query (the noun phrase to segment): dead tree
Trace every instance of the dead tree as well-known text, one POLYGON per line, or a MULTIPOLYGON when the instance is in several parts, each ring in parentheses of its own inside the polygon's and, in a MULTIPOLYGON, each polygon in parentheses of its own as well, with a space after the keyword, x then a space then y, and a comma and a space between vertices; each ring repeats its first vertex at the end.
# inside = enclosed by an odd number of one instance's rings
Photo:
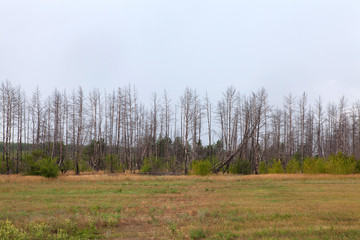
POLYGON ((35 130, 33 133, 33 144, 35 139, 35 141, 36 147, 39 148, 40 144, 41 122, 41 118, 43 114, 43 108, 41 102, 41 96, 40 91, 38 86, 33 94, 32 101, 33 121, 33 130, 35 130))
POLYGON ((323 156, 323 148, 322 144, 323 144, 322 138, 323 133, 322 131, 324 122, 323 115, 323 109, 321 97, 319 96, 318 100, 315 102, 316 114, 316 119, 317 123, 316 128, 316 144, 318 158, 323 156))
POLYGON ((293 138, 293 127, 294 129, 293 122, 293 115, 295 98, 291 93, 289 95, 284 98, 285 104, 284 102, 284 106, 286 114, 284 117, 286 117, 286 121, 284 125, 285 126, 287 131, 285 131, 287 142, 286 140, 287 146, 287 152, 285 160, 285 162, 290 161, 288 160, 292 157, 293 151, 293 143, 294 145, 293 138))
POLYGON ((182 128, 184 132, 183 135, 184 155, 184 174, 188 174, 188 166, 190 159, 190 150, 189 137, 191 129, 191 126, 193 118, 193 107, 194 95, 193 91, 189 88, 186 88, 184 94, 181 98, 182 114, 182 121, 183 125, 182 128))
POLYGON ((210 158, 212 158, 213 151, 212 150, 212 106, 210 101, 208 97, 208 95, 206 92, 205 103, 206 115, 208 131, 208 144, 210 152, 210 158))
POLYGON ((78 92, 76 98, 77 117, 76 122, 77 129, 76 142, 76 150, 75 167, 75 171, 76 175, 79 175, 80 173, 79 163, 81 156, 81 150, 80 148, 82 144, 83 125, 83 121, 84 105, 83 107, 84 101, 84 96, 83 91, 81 87, 79 87, 78 92))
POLYGON ((299 144, 301 145, 300 148, 301 153, 300 154, 301 162, 303 161, 304 157, 304 144, 305 126, 305 113, 307 101, 307 96, 304 92, 300 100, 299 99, 300 124, 301 131, 300 136, 301 139, 300 140, 301 143, 299 144))
POLYGON ((10 172, 11 149, 11 143, 13 130, 14 120, 16 102, 16 92, 15 90, 9 81, 4 82, 6 83, 2 82, 0 91, 1 91, 2 100, 3 108, 2 107, 3 113, 3 164, 6 168, 6 173, 9 174, 10 172))
POLYGON ((171 108, 170 110, 171 98, 170 100, 166 90, 164 90, 163 101, 163 116, 165 128, 165 155, 167 166, 169 166, 170 156, 169 148, 170 138, 170 132, 171 114, 171 108))
POLYGON ((195 90, 193 92, 193 97, 192 116, 192 150, 193 148, 192 160, 196 160, 198 158, 198 154, 200 141, 201 127, 201 123, 202 113, 201 104, 199 96, 195 90))
POLYGON ((25 101, 26 101, 25 97, 25 93, 20 91, 22 90, 18 86, 17 93, 17 140, 17 145, 16 164, 16 173, 19 173, 19 165, 21 165, 22 157, 22 146, 23 124, 23 116, 25 113, 25 101))
MULTIPOLYGON (((263 105, 262 96, 257 95, 253 94, 249 101, 244 110, 245 112, 245 122, 247 123, 247 127, 245 129, 243 137, 241 142, 235 150, 227 155, 222 161, 212 167, 213 173, 217 173, 226 165, 230 164, 234 157, 244 151, 247 146, 248 140, 252 138, 255 135, 260 123, 263 112, 263 105)), ((258 167, 255 162, 256 173, 258 167)))

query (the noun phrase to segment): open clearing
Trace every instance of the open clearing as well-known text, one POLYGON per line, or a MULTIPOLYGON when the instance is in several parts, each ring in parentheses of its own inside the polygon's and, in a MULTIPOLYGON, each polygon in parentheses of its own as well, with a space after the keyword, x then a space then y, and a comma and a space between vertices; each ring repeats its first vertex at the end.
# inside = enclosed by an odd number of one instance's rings
POLYGON ((147 176, 124 174, 115 175, 97 174, 76 176, 72 175, 61 176, 55 180, 45 179, 41 177, 13 175, 9 176, 0 176, 0 220, 9 220, 17 229, 23 229, 30 239, 183 239, 360 239, 360 175, 341 176, 321 175, 277 175, 243 176, 222 175, 205 177, 185 176, 147 176))

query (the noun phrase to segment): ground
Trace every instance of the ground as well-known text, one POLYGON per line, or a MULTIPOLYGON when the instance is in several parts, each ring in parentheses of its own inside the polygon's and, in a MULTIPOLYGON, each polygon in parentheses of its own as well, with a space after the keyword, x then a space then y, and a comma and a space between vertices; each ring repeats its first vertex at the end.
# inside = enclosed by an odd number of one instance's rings
POLYGON ((341 176, 325 175, 271 175, 249 176, 220 175, 203 177, 187 176, 149 176, 125 174, 108 175, 102 174, 65 175, 53 180, 40 177, 13 175, 0 177, 0 219, 4 237, 12 229, 25 238, 30 239, 360 239, 360 175, 341 176))

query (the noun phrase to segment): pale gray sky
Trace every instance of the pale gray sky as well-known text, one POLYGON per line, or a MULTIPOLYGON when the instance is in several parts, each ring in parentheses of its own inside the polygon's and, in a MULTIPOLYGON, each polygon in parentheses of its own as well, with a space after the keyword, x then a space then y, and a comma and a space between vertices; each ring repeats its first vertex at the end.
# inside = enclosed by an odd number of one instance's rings
POLYGON ((165 88, 176 101, 186 87, 194 88, 203 96, 207 90, 211 99, 218 99, 228 86, 233 85, 242 93, 249 93, 263 86, 267 89, 271 103, 281 105, 284 96, 290 92, 298 96, 305 90, 313 99, 320 95, 327 101, 336 101, 344 94, 351 102, 360 98, 360 0, 253 0, 243 1, 183 0, 179 1, 139 0, 82 0, 0 0, 0 80, 9 80, 16 85, 20 84, 30 94, 38 84, 44 96, 56 88, 70 91, 80 85, 86 90, 97 88, 109 91, 128 84, 135 85, 142 101, 148 101, 153 91, 162 94, 165 88))

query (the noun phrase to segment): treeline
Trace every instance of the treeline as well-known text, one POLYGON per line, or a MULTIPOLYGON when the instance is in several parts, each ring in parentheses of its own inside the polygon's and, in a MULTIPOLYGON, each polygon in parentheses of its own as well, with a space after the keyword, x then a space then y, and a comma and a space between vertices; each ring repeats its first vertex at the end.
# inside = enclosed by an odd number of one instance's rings
POLYGON ((307 159, 326 159, 339 153, 354 160, 360 159, 360 101, 349 105, 344 97, 335 103, 323 103, 320 96, 315 102, 309 102, 306 93, 296 97, 290 94, 284 97, 283 106, 273 106, 269 103, 266 89, 261 89, 248 95, 242 95, 233 87, 228 87, 218 102, 212 102, 208 96, 200 96, 195 89, 186 88, 180 99, 172 99, 165 90, 160 96, 154 93, 147 104, 140 102, 135 87, 128 86, 106 93, 95 89, 85 94, 81 87, 70 92, 56 90, 44 97, 38 88, 29 96, 18 86, 14 86, 7 80, 0 84, 0 135, 2 139, 0 146, 2 150, 0 168, 0 173, 14 173, 25 172, 41 162, 53 163, 62 171, 73 170, 78 174, 82 171, 97 170, 163 173, 188 173, 191 166, 207 161, 211 171, 232 171, 237 164, 247 165, 248 172, 257 174, 265 171, 264 167, 279 163, 285 172, 290 161, 296 161, 303 171, 307 159))

